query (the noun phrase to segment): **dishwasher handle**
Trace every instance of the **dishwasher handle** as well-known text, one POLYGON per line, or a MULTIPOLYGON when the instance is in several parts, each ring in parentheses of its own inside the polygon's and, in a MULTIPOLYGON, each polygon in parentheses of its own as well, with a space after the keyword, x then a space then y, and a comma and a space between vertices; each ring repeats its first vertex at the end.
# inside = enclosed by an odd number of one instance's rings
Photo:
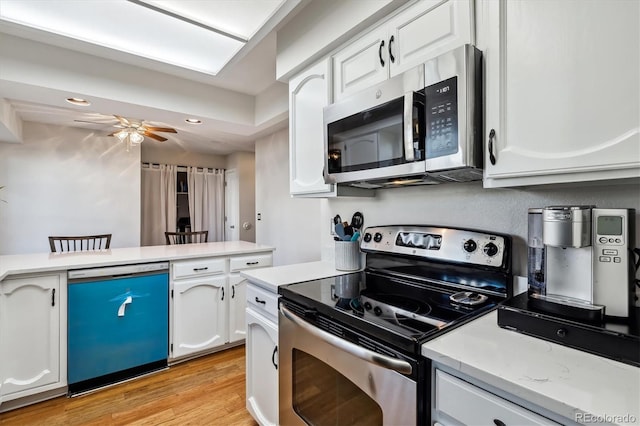
POLYGON ((150 263, 127 265, 122 265, 105 267, 71 270, 68 271, 67 276, 70 281, 76 281, 90 279, 95 279, 104 280, 119 276, 121 277, 130 276, 147 273, 159 273, 168 272, 169 268, 169 262, 156 262, 154 263, 150 263))
POLYGON ((280 312, 283 316, 313 336, 339 349, 370 363, 395 371, 406 374, 412 374, 412 367, 410 363, 384 355, 375 352, 357 345, 318 328, 300 318, 295 314, 283 305, 280 305, 280 312))

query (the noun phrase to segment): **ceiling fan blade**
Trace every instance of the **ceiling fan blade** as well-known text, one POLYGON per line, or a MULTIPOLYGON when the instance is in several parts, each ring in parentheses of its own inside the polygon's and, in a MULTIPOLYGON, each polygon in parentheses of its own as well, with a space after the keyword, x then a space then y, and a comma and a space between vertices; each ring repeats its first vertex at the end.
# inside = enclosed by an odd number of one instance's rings
POLYGON ((145 133, 141 133, 145 136, 156 140, 160 142, 163 142, 167 140, 167 138, 151 133, 148 131, 143 132, 145 133))
POLYGON ((120 121, 125 127, 130 127, 131 124, 129 120, 121 116, 117 115, 114 114, 114 117, 120 121))
POLYGON ((145 129, 150 130, 148 131, 162 132, 177 133, 177 131, 175 129, 166 127, 157 127, 144 125, 145 129))
POLYGON ((112 123, 104 122, 91 121, 85 120, 79 120, 75 119, 74 122, 78 122, 94 124, 105 125, 109 125, 112 123))

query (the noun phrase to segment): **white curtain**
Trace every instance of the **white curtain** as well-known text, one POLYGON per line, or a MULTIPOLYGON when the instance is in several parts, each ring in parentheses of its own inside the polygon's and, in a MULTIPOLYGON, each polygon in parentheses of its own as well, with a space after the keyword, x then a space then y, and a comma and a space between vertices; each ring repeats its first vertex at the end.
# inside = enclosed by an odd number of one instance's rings
POLYGON ((214 170, 191 167, 187 168, 189 209, 191 228, 192 231, 208 231, 208 242, 224 241, 224 170, 214 170))
POLYGON ((142 168, 142 186, 141 227, 141 238, 142 246, 165 245, 166 243, 164 231, 176 231, 176 166, 172 165, 150 165, 142 168))

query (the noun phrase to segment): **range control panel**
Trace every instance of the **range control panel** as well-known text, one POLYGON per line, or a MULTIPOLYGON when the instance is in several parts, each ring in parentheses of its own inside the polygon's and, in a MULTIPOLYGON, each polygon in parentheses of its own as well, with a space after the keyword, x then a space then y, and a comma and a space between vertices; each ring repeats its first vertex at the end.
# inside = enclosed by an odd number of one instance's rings
POLYGON ((409 255, 435 260, 500 267, 503 265, 509 254, 507 244, 504 236, 476 231, 442 227, 394 225, 386 226, 369 227, 364 230, 361 249, 366 252, 380 252, 409 255))

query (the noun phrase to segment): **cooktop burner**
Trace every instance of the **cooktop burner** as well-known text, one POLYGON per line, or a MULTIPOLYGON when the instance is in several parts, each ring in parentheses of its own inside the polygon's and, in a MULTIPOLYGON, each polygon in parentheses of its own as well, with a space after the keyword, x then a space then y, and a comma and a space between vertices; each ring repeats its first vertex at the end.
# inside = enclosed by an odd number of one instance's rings
POLYGON ((507 255, 510 251, 510 238, 503 236, 448 228, 390 227, 367 228, 361 249, 367 252, 366 268, 363 272, 282 286, 279 290, 284 304, 288 300, 300 304, 307 319, 325 316, 345 326, 406 351, 418 353, 423 342, 490 310, 511 295, 511 283, 510 262, 507 255), (404 245, 404 241, 415 241, 417 237, 409 237, 411 233, 419 234, 420 238, 438 242, 438 247, 423 248, 404 245), (491 250, 470 253, 469 248, 490 246, 491 250), (366 239, 367 232, 376 238, 366 239), (475 245, 469 244, 469 240, 475 241, 475 245))

